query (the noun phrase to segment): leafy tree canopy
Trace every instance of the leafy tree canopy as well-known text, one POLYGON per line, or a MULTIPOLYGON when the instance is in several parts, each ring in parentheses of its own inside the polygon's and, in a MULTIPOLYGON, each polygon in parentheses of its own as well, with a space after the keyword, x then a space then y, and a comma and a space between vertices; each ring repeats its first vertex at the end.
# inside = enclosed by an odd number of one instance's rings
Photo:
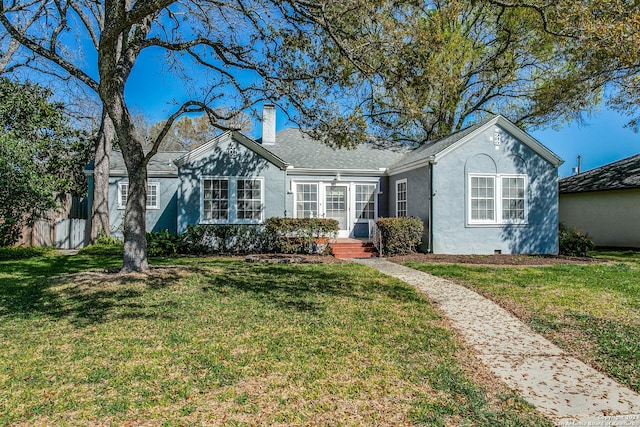
POLYGON ((13 245, 18 239, 23 225, 31 224, 56 206, 56 195, 63 192, 80 193, 86 191, 86 185, 82 171, 88 160, 90 148, 85 134, 73 128, 65 115, 63 104, 50 102, 51 91, 31 83, 18 84, 4 78, 0 79, 0 169, 0 246, 13 245))

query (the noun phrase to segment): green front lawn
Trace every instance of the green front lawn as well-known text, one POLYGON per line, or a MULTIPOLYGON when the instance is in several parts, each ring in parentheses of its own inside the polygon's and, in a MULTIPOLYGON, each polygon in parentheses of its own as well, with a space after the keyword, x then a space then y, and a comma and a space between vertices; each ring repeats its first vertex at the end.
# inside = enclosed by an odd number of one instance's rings
POLYGON ((479 267, 456 265, 413 263, 406 263, 411 267, 439 276, 452 279, 479 292, 509 309, 536 331, 542 334, 570 353, 613 377, 636 391, 640 390, 640 256, 636 253, 600 254, 626 261, 591 265, 557 265, 541 267, 479 267))
POLYGON ((121 264, 117 257, 84 255, 48 256, 0 263, 0 425, 84 425, 89 424, 140 425, 401 425, 551 426, 519 398, 488 377, 428 303, 408 286, 364 266, 352 264, 314 265, 279 265, 253 264, 231 259, 195 259, 156 260, 152 274, 123 276, 107 272, 121 264))

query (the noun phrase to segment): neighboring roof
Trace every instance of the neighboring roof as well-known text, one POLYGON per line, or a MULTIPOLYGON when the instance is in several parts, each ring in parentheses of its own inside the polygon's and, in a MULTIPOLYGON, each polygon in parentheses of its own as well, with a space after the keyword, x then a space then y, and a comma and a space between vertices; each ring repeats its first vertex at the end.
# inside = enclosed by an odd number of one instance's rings
POLYGON ((560 193, 574 193, 613 190, 640 188, 640 154, 632 156, 576 175, 568 177, 559 180, 559 189, 560 193))
POLYGON ((351 149, 334 149, 323 143, 310 137, 298 129, 287 129, 276 133, 276 143, 272 145, 264 145, 264 148, 285 161, 295 169, 338 170, 385 170, 398 161, 410 151, 411 147, 404 144, 385 142, 372 138, 351 149))
MULTIPOLYGON (((148 175, 153 176, 178 176, 178 169, 174 163, 174 161, 184 155, 186 152, 157 152, 148 163, 148 175)), ((110 171, 110 175, 115 176, 128 176, 126 166, 121 151, 117 150, 112 150, 109 161, 110 171)), ((92 160, 85 168, 85 173, 92 174, 94 167, 94 161, 92 160)))
POLYGON ((437 162, 439 158, 445 155, 459 145, 463 144, 474 137, 479 133, 484 131, 488 127, 498 125, 504 129, 556 167, 563 163, 561 159, 542 144, 507 119, 500 115, 495 115, 450 135, 424 145, 420 147, 405 157, 393 166, 392 172, 418 167, 430 162, 437 162))

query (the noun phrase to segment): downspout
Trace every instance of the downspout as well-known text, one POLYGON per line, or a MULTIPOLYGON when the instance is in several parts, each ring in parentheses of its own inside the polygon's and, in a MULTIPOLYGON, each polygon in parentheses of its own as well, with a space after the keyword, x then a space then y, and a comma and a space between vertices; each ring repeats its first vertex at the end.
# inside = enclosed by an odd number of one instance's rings
MULTIPOLYGON (((284 202, 283 208, 283 212, 285 219, 287 216, 287 208, 288 204, 287 204, 289 196, 293 194, 293 190, 290 186, 288 182, 288 170, 293 166, 284 164, 286 165, 282 169, 284 177, 283 182, 283 204, 284 202)), ((292 208, 295 210, 295 207, 292 208)), ((293 210, 292 213, 293 215, 293 210)))
POLYGON ((428 237, 427 252, 432 254, 433 250, 433 197, 435 196, 435 192, 433 188, 433 168, 436 163, 435 158, 436 157, 432 156, 428 158, 429 164, 429 187, 430 195, 429 193, 428 216, 429 221, 428 224, 428 237))

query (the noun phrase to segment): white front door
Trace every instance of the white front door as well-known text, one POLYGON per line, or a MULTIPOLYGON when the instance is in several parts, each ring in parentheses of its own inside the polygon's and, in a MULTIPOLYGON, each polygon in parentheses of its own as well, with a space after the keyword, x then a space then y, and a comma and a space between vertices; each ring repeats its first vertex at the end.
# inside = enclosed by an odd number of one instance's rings
POLYGON ((324 197, 323 216, 328 219, 336 219, 339 223, 339 228, 338 237, 349 237, 350 233, 349 206, 349 186, 342 184, 324 184, 324 197))

